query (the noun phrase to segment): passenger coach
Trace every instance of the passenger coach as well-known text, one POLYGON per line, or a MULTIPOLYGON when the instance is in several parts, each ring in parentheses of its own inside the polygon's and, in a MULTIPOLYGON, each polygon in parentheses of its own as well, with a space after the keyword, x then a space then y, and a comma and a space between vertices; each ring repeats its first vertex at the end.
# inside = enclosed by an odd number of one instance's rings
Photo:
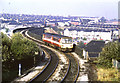
POLYGON ((44 44, 49 45, 55 48, 57 48, 63 51, 70 50, 68 51, 72 51, 73 47, 73 41, 72 37, 69 37, 61 35, 50 33, 43 33, 43 37, 42 40, 46 43, 44 44))

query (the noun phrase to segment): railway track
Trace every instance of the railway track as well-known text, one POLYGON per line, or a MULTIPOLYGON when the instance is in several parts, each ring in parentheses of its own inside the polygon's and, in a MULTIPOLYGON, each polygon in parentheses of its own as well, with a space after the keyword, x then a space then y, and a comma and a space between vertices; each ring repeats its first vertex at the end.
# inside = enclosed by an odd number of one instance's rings
POLYGON ((44 47, 40 47, 46 51, 48 52, 46 53, 49 53, 51 57, 51 60, 48 66, 47 65, 47 69, 46 67, 43 73, 42 71, 42 73, 31 80, 30 83, 39 82, 45 82, 52 74, 55 70, 58 64, 59 59, 55 53, 48 49, 44 47))
POLYGON ((69 58, 70 62, 70 65, 68 73, 63 81, 64 82, 74 82, 72 83, 76 82, 77 78, 79 74, 79 64, 78 60, 76 60, 74 56, 70 53, 65 53, 65 55, 69 58))
MULTIPOLYGON (((39 82, 45 82, 52 74, 55 70, 58 64, 59 60, 58 56, 52 51, 51 50, 46 48, 42 46, 40 47, 45 50, 45 52, 46 50, 48 54, 49 53, 51 57, 51 60, 48 66, 46 66, 48 67, 44 69, 44 71, 36 76, 35 75, 35 79, 34 77, 30 82, 30 83, 39 82)), ((23 31, 22 33, 26 38, 27 36, 25 35, 25 31, 23 31)), ((31 40, 33 40, 32 38, 31 40)), ((37 40, 37 42, 38 42, 38 41, 37 40)), ((39 41, 39 43, 40 43, 40 42, 39 41)))
MULTIPOLYGON (((68 68, 67 71, 67 72, 64 77, 61 81, 62 82, 71 82, 69 81, 73 82, 76 82, 77 78, 79 74, 79 64, 78 59, 77 61, 75 57, 72 57, 74 56, 70 53, 65 53, 65 54, 69 60, 69 64, 70 63, 68 68)), ((44 78, 44 76, 45 74, 42 75, 41 73, 41 76, 43 77, 39 77, 35 78, 37 79, 32 82, 37 81, 41 81, 39 80, 45 81, 49 78, 47 77, 48 78, 44 78), (43 80, 42 78, 43 78, 45 79, 43 80)), ((42 42, 40 42, 36 40, 34 40, 30 38, 32 40, 38 43, 44 44, 44 42, 40 41, 42 42)), ((46 76, 49 76, 53 73, 48 73, 50 74, 46 74, 46 76)), ((25 34, 25 31, 23 31, 24 36, 27 37, 25 34)), ((45 68, 47 69, 45 70, 49 72, 49 69, 45 68)), ((53 55, 55 54, 49 53, 53 55)), ((50 50, 49 51, 50 53, 50 50)), ((52 57, 53 59, 53 56, 52 57)), ((55 68, 55 67, 54 66, 54 68, 55 68)), ((53 70, 54 72, 54 69, 53 70)))

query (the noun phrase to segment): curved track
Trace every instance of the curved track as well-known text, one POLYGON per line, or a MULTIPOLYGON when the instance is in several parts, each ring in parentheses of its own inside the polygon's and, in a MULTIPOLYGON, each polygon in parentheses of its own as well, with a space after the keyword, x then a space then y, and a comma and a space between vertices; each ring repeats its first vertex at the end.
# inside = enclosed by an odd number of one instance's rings
POLYGON ((70 53, 65 53, 65 55, 69 58, 70 62, 70 65, 68 73, 63 81, 63 83, 66 82, 76 82, 79 72, 79 62, 74 58, 76 57, 72 57, 74 56, 70 53))
MULTIPOLYGON (((46 48, 42 46, 40 47, 45 50, 45 52, 46 50, 48 54, 49 53, 51 57, 51 61, 49 65, 48 64, 47 68, 45 68, 43 72, 39 75, 34 78, 30 81, 31 83, 34 82, 32 83, 37 82, 45 82, 52 74, 55 70, 58 64, 59 60, 59 59, 55 53, 49 49, 46 48)), ((26 36, 25 33, 25 31, 23 31, 23 35, 26 36)), ((36 41, 32 39, 34 41, 39 43, 41 42, 36 41)))
MULTIPOLYGON (((77 78, 79 74, 79 63, 77 59, 76 61, 76 58, 70 53, 65 53, 65 55, 69 58, 70 62, 69 69, 68 67, 68 72, 67 73, 62 81, 63 82, 76 82, 77 78)), ((40 76, 43 76, 43 77, 37 79, 36 77, 36 81, 39 81, 44 77, 44 74, 40 76)), ((33 41, 44 44, 44 42, 40 42, 36 40, 31 39, 33 40, 33 41)), ((24 34, 25 37, 25 31, 23 32, 24 34)), ((48 71, 49 71, 49 69, 45 69, 48 71)), ((45 82, 47 79, 46 77, 45 82)), ((27 36, 26 35, 26 37, 27 37, 27 36)), ((52 57, 53 59, 53 56, 52 57)), ((54 71, 54 70, 53 69, 53 71, 54 71)), ((47 73, 47 75, 48 75, 48 74, 47 73)), ((50 74, 49 73, 49 75, 50 75, 50 74)), ((44 81, 44 80, 43 79, 43 81, 44 81)))
POLYGON ((52 74, 56 68, 58 64, 59 59, 58 58, 56 54, 50 50, 46 48, 42 47, 42 49, 46 50, 48 54, 49 53, 51 57, 51 62, 50 63, 44 71, 45 72, 43 72, 38 76, 31 81, 31 82, 35 83, 33 82, 45 82, 52 74))

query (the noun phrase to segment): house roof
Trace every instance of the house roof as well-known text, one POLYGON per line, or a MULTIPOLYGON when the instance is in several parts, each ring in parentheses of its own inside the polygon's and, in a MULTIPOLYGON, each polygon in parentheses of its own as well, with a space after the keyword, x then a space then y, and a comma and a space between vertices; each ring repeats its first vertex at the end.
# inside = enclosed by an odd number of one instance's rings
POLYGON ((96 41, 94 40, 90 42, 85 46, 85 50, 89 52, 101 52, 103 47, 104 47, 105 43, 104 41, 96 41))

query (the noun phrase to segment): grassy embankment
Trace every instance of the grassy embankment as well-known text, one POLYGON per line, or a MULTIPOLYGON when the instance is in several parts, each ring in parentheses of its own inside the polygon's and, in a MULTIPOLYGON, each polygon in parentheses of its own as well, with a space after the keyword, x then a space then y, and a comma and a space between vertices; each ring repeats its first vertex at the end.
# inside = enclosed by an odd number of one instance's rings
POLYGON ((103 81, 101 82, 106 81, 111 81, 120 82, 120 70, 117 69, 113 67, 111 68, 106 68, 98 64, 96 64, 97 72, 97 81, 103 81))
POLYGON ((96 80, 101 81, 119 81, 120 83, 120 73, 117 69, 113 68, 105 69, 107 68, 101 68, 99 67, 97 68, 98 72, 97 70, 98 79, 96 80))

